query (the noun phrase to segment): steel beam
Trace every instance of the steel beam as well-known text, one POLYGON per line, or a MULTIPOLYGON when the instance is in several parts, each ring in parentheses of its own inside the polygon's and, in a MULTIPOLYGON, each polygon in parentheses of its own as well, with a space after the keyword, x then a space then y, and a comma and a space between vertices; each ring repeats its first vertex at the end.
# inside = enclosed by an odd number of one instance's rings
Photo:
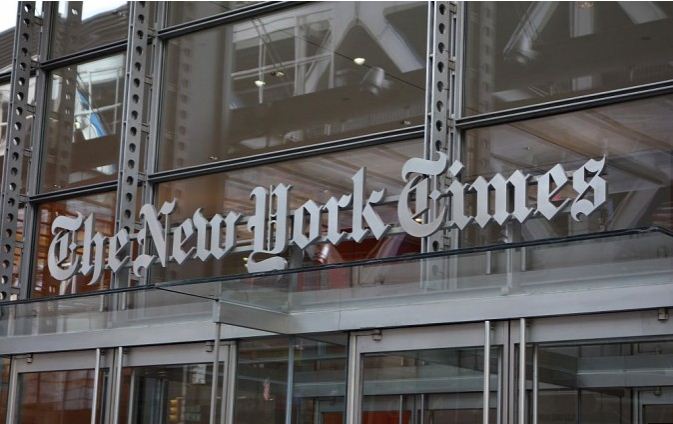
POLYGON ((29 117, 35 113, 35 105, 28 104, 29 84, 31 73, 35 68, 32 57, 36 52, 38 44, 36 40, 41 22, 35 15, 35 1, 19 2, 14 45, 14 54, 11 84, 11 100, 9 108, 8 130, 5 151, 1 193, 0 246, 0 299, 4 300, 19 293, 19 289, 13 286, 14 257, 17 246, 17 226, 23 189, 22 168, 29 144, 29 117))
MULTIPOLYGON (((124 228, 129 234, 135 230, 136 222, 136 214, 141 176, 139 171, 142 134, 144 130, 143 116, 146 87, 152 83, 146 77, 146 66, 149 55, 150 41, 149 25, 150 13, 148 2, 138 1, 129 3, 129 32, 126 57, 125 90, 122 129, 122 140, 120 152, 116 218, 116 232, 124 228)), ((126 269, 115 276, 114 287, 125 287, 131 285, 131 273, 126 269)))
MULTIPOLYGON (((431 160, 436 159, 436 152, 448 153, 453 124, 451 117, 451 107, 455 91, 451 85, 451 81, 455 81, 455 57, 451 51, 451 29, 453 18, 455 14, 455 4, 447 1, 432 2, 429 18, 428 46, 426 96, 426 120, 424 154, 425 158, 431 160)), ((423 240, 422 247, 424 252, 444 250, 444 237, 442 232, 423 240)), ((450 183, 445 177, 441 176, 432 181, 433 188, 440 189, 450 183)), ((436 202, 428 213, 432 215, 424 218, 429 221, 433 220, 441 207, 440 201, 436 202)))

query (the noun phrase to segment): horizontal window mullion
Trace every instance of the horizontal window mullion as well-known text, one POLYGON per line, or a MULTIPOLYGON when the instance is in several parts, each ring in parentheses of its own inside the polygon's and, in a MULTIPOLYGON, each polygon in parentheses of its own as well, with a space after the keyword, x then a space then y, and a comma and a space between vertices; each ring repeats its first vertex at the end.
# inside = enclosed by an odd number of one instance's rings
POLYGON ((77 63, 102 58, 112 54, 126 51, 127 47, 127 40, 122 40, 102 46, 86 50, 56 58, 47 60, 39 64, 40 69, 47 71, 77 63))
POLYGON ((34 195, 28 197, 28 201, 31 203, 42 203, 50 201, 61 200, 81 196, 86 196, 86 195, 103 193, 117 190, 117 182, 115 179, 114 181, 104 182, 96 184, 71 188, 61 190, 42 193, 34 195))
POLYGON ((424 136, 424 126, 420 125, 389 132, 343 140, 338 140, 321 144, 311 145, 294 149, 272 152, 256 155, 178 169, 158 172, 149 174, 147 178, 149 182, 156 183, 217 173, 237 169, 248 168, 272 163, 321 155, 323 154, 388 143, 404 141, 424 136))
POLYGON ((477 115, 458 119, 455 126, 459 129, 464 130, 508 123, 586 109, 666 94, 673 93, 673 79, 660 82, 636 86, 562 100, 542 103, 536 105, 477 115))
POLYGON ((299 1, 295 2, 283 1, 277 2, 266 2, 255 4, 245 7, 231 10, 207 17, 159 29, 156 36, 161 39, 169 39, 217 26, 242 20, 251 19, 270 12, 281 10, 287 8, 300 6, 309 2, 299 1))

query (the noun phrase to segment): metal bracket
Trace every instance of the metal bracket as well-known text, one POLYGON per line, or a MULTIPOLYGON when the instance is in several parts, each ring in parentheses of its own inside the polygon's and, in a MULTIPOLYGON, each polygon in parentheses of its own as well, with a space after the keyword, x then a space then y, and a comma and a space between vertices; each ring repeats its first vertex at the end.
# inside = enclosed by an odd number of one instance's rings
POLYGON ((29 144, 29 112, 31 108, 28 102, 29 83, 32 69, 32 63, 31 59, 38 44, 35 40, 38 26, 35 19, 35 1, 18 3, 16 36, 14 42, 14 58, 12 70, 11 89, 11 101, 9 109, 9 127, 6 144, 2 183, 2 195, 0 233, 0 300, 8 299, 12 295, 18 294, 19 289, 13 285, 13 276, 16 241, 17 225, 19 217, 20 195, 23 187, 22 172, 25 150, 24 145, 29 144))

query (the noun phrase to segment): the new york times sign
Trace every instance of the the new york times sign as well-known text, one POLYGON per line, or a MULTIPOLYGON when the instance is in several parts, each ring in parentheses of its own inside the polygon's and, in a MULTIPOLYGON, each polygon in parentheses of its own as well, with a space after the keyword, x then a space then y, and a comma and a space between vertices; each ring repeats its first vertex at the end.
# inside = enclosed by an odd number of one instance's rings
MULTIPOLYGON (((506 177, 498 173, 489 180, 479 177, 470 184, 462 183, 458 176, 464 165, 458 161, 450 163, 446 155, 439 153, 438 160, 410 159, 403 166, 401 176, 405 183, 396 206, 400 228, 411 236, 426 237, 446 228, 463 229, 472 223, 482 228, 492 221, 500 225, 511 219, 522 223, 531 216, 539 215, 550 221, 562 209, 568 207, 573 219, 578 220, 599 208, 606 200, 607 184, 602 175, 606 161, 605 157, 598 160, 591 159, 569 174, 559 163, 535 179, 537 194, 534 203, 527 197, 534 178, 518 170, 506 177), (476 196, 476 214, 472 216, 465 213, 465 199, 468 194, 476 196), (574 192, 572 197, 562 198, 563 188, 571 186, 574 192), (449 184, 439 184, 448 177, 449 184)), ((104 270, 115 272, 128 266, 136 276, 157 262, 164 268, 170 262, 181 264, 189 259, 218 260, 230 253, 237 245, 236 228, 243 219, 242 215, 234 211, 206 218, 198 208, 190 218, 171 228, 167 228, 177 200, 163 204, 158 210, 151 204, 144 205, 140 211, 142 230, 132 234, 124 229, 109 237, 94 232, 95 220, 94 215, 59 216, 52 223, 51 230, 53 235, 48 254, 48 267, 52 277, 64 281, 78 274, 91 275, 90 284, 97 284, 104 270), (131 258, 126 252, 141 252, 131 258)), ((249 195, 255 206, 255 214, 247 218, 247 228, 252 234, 252 246, 247 262, 248 272, 257 272, 287 269, 288 264, 283 254, 292 244, 302 250, 313 243, 326 242, 337 245, 347 239, 358 243, 367 237, 383 238, 392 226, 384 222, 374 208, 384 201, 385 190, 365 191, 366 168, 362 168, 351 177, 353 188, 351 194, 330 198, 323 206, 310 199, 294 211, 288 208, 292 186, 282 184, 271 188, 255 187, 249 195), (347 233, 339 230, 339 217, 346 209, 352 213, 351 231, 347 233), (326 231, 321 230, 322 214, 326 214, 326 231)))

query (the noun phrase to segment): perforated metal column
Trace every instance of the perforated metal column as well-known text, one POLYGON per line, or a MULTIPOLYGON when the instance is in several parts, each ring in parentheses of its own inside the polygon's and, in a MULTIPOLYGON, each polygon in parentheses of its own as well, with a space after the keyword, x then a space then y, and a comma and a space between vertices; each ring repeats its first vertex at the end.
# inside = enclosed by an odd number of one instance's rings
MULTIPOLYGON (((125 105, 122 126, 122 145, 120 155, 120 167, 116 218, 117 230, 124 229, 130 233, 134 230, 136 221, 136 211, 139 193, 139 180, 141 176, 139 171, 142 134, 147 127, 143 122, 143 114, 146 88, 151 82, 146 77, 146 66, 150 48, 149 19, 150 12, 148 1, 130 2, 130 20, 125 81, 125 105)), ((117 273, 115 283, 117 287, 129 286, 131 273, 127 271, 117 273)))
POLYGON ((9 111, 9 125, 5 150, 2 186, 2 216, 0 226, 0 238, 1 242, 0 255, 0 299, 4 300, 11 294, 18 294, 19 289, 12 286, 14 253, 17 246, 16 235, 21 200, 20 195, 22 191, 23 160, 29 146, 29 117, 35 113, 35 106, 28 103, 28 94, 31 70, 35 68, 31 58, 37 49, 37 40, 41 20, 35 17, 35 2, 20 2, 17 17, 17 27, 14 45, 14 60, 12 69, 11 92, 11 101, 9 111))
MULTIPOLYGON (((437 151, 450 155, 452 128, 453 130, 452 101, 455 89, 452 85, 455 81, 455 57, 451 51, 451 47, 452 19, 455 15, 456 6, 451 2, 441 1, 432 3, 433 10, 430 23, 431 27, 428 48, 428 60, 427 64, 429 72, 428 85, 426 93, 427 102, 426 143, 426 159, 437 159, 437 151)), ((449 248, 449 242, 445 240, 446 236, 440 232, 426 240, 425 251, 434 251, 449 248)), ((435 181, 436 186, 448 186, 449 182, 442 178, 435 181)), ((436 213, 441 206, 436 204, 432 212, 436 213)))

